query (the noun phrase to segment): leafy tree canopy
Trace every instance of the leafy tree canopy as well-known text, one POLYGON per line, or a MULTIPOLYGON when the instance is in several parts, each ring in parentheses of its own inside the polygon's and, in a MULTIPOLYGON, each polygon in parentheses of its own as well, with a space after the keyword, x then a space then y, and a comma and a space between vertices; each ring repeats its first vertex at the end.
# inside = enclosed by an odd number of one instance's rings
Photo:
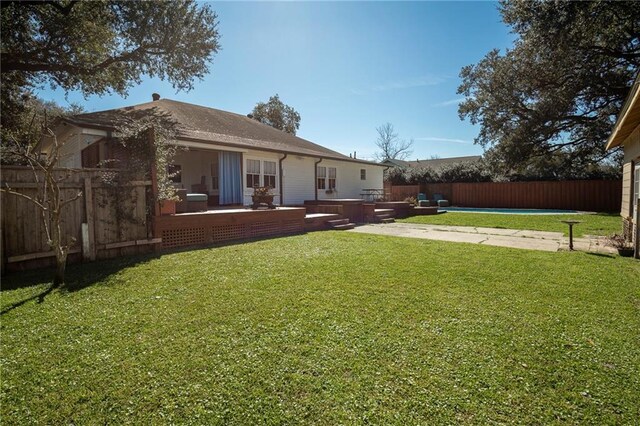
POLYGON ((530 162, 546 162, 549 167, 559 161, 558 155, 574 165, 586 165, 606 158, 604 146, 640 66, 640 2, 574 2, 514 0, 500 2, 500 10, 504 21, 518 37, 513 48, 502 54, 497 50, 492 50, 477 64, 464 67, 461 72, 462 83, 457 91, 467 97, 459 108, 460 117, 481 126, 475 142, 488 149, 487 158, 515 173, 525 172, 530 162))
POLYGON ((23 1, 3 2, 1 7, 2 41, 1 57, 3 82, 6 74, 17 73, 20 77, 11 76, 14 83, 19 84, 47 82, 67 90, 79 90, 86 94, 101 94, 111 91, 125 95, 131 86, 140 82, 142 75, 155 76, 168 80, 179 90, 192 89, 193 78, 201 78, 206 74, 212 57, 219 49, 216 15, 207 5, 197 5, 193 0, 157 1, 23 1))
POLYGON ((283 103, 280 99, 278 93, 274 96, 270 97, 269 101, 265 103, 261 102, 257 103, 253 110, 248 116, 262 123, 291 134, 295 135, 299 127, 301 119, 300 114, 292 107, 283 103))

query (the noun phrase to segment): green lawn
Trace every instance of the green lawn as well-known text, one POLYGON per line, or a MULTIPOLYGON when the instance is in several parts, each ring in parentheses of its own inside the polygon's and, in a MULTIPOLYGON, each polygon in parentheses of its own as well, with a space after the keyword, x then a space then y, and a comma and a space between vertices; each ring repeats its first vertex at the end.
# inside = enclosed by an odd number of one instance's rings
POLYGON ((578 220, 584 222, 574 226, 574 235, 578 236, 589 235, 608 235, 622 232, 622 222, 619 214, 604 213, 572 215, 568 214, 556 215, 528 215, 446 212, 437 215, 425 216, 416 216, 399 220, 399 222, 481 227, 562 232, 568 235, 568 226, 560 220, 578 220))
POLYGON ((640 416, 640 262, 631 259, 575 252, 550 253, 463 244, 325 231, 303 235, 214 248, 69 266, 70 287, 46 294, 40 304, 37 296, 48 289, 42 271, 3 277, 1 335, 2 386, 0 415, 4 424, 351 424, 469 424, 508 423, 635 424, 640 416))

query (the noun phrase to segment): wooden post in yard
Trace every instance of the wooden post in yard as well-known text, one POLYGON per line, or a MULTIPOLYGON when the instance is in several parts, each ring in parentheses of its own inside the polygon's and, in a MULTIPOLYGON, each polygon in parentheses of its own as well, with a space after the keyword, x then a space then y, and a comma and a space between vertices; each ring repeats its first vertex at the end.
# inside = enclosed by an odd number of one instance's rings
POLYGON ((86 233, 83 228, 83 258, 87 259, 92 261, 96 259, 95 230, 95 215, 93 199, 92 186, 91 177, 84 177, 84 195, 86 219, 86 233), (85 236, 87 240, 85 244, 85 236))

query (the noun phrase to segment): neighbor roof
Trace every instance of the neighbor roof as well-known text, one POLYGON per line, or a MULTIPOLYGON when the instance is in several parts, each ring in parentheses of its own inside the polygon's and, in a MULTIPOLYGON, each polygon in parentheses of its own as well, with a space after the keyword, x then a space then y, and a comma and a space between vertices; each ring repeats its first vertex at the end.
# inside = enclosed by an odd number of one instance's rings
POLYGON ((464 163, 471 163, 479 160, 482 156, 464 156, 460 157, 439 158, 423 160, 409 161, 390 159, 384 161, 383 164, 390 165, 395 165, 404 168, 429 168, 436 170, 449 165, 464 163))
POLYGON ((640 73, 639 73, 632 87, 614 127, 614 128, 607 142, 606 148, 607 150, 621 145, 640 123, 640 73))
POLYGON ((128 107, 76 115, 68 119, 70 123, 82 127, 95 128, 107 130, 113 130, 118 119, 124 114, 148 110, 163 114, 168 114, 177 122, 179 131, 178 139, 196 141, 200 142, 302 155, 377 165, 377 163, 352 158, 309 141, 261 123, 246 116, 212 108, 166 99, 159 100, 128 107))

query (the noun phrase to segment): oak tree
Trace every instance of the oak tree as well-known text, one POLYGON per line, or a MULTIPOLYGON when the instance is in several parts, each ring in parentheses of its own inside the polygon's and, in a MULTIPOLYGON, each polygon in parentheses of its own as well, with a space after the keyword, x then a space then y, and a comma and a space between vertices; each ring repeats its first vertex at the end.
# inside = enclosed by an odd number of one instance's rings
POLYGON ((291 134, 295 135, 299 127, 301 119, 300 114, 292 107, 283 103, 280 99, 278 93, 270 98, 268 102, 261 102, 257 103, 253 110, 248 116, 262 123, 291 134))
POLYGON ((559 154, 568 163, 578 167, 603 160, 609 154, 604 151, 605 142, 638 71, 640 63, 640 3, 597 1, 584 2, 530 1, 502 1, 499 7, 503 20, 517 37, 512 48, 503 53, 496 49, 491 51, 477 64, 464 67, 461 72, 462 83, 457 91, 467 97, 459 106, 459 116, 481 127, 475 142, 488 149, 488 154, 496 163, 516 172, 526 167, 530 162, 553 158, 549 165, 557 163, 559 154))

